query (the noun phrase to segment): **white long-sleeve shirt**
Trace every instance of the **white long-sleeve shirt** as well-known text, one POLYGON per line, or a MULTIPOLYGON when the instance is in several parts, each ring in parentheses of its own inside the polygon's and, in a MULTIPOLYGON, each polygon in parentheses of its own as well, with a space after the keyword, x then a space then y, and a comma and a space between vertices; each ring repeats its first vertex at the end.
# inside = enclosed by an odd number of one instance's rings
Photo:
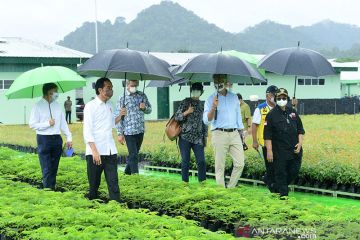
POLYGON ((68 143, 72 141, 72 135, 68 127, 62 108, 59 103, 55 102, 50 103, 51 113, 50 115, 49 103, 43 98, 38 102, 36 103, 31 112, 29 123, 30 128, 36 130, 36 133, 40 135, 60 135, 61 131, 66 137, 68 143), (49 120, 52 118, 55 120, 55 126, 50 126, 49 120), (52 113, 52 117, 51 116, 52 113))
POLYGON ((104 102, 97 97, 86 104, 84 110, 83 131, 84 139, 86 146, 86 155, 92 155, 92 152, 89 143, 92 142, 94 143, 100 155, 108 155, 117 154, 117 151, 114 139, 112 133, 112 129, 115 128, 115 119, 113 116, 113 112, 112 105, 108 102, 104 102))

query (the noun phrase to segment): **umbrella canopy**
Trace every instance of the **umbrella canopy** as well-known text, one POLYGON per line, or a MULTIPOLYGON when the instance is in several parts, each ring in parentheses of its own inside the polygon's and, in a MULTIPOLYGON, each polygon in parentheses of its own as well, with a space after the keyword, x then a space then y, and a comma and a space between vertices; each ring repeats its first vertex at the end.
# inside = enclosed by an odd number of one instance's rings
POLYGON ((214 53, 210 54, 202 54, 195 57, 189 60, 181 66, 176 75, 187 79, 194 82, 213 82, 213 77, 212 79, 213 74, 226 74, 228 82, 237 83, 257 83, 266 82, 263 76, 247 62, 237 57, 227 55, 220 53, 214 53))
POLYGON ((127 49, 115 49, 113 50, 108 50, 100 52, 89 59, 82 65, 78 68, 78 72, 82 75, 86 75, 100 77, 139 80, 169 80, 172 78, 171 74, 167 68, 169 67, 168 63, 148 53, 127 49))
POLYGON ((295 75, 294 94, 294 99, 296 94, 297 76, 308 76, 317 77, 337 74, 333 68, 328 60, 318 52, 308 49, 299 47, 300 42, 297 47, 280 49, 273 52, 266 56, 259 62, 258 66, 270 72, 276 73, 282 75, 295 75))
POLYGON ((228 55, 237 57, 243 60, 248 62, 249 63, 260 72, 262 76, 265 76, 265 70, 263 69, 257 68, 257 65, 259 61, 260 60, 253 55, 245 52, 242 52, 234 50, 229 50, 227 51, 222 51, 222 53, 228 55))
POLYGON ((222 53, 227 55, 234 56, 246 61, 251 64, 256 66, 259 61, 256 57, 252 55, 247 53, 234 50, 229 50, 227 51, 222 51, 222 53))
MULTIPOLYGON (((172 76, 168 69, 169 65, 166 61, 160 59, 148 53, 127 49, 116 49, 112 50, 106 50, 99 53, 90 58, 82 65, 78 68, 78 72, 83 75, 102 77, 137 80, 168 80, 172 79, 172 76)), ((124 86, 123 97, 123 108, 125 105, 126 89, 124 86)))
POLYGON ((9 99, 33 98, 43 96, 42 90, 43 84, 48 83, 55 83, 58 87, 58 92, 62 92, 62 93, 82 87, 86 85, 86 80, 74 71, 65 67, 59 66, 47 66, 43 67, 39 67, 29 71, 25 72, 18 77, 7 91, 5 95, 9 99))
POLYGON ((184 78, 176 76, 175 75, 178 70, 181 66, 179 65, 175 65, 177 66, 171 66, 168 68, 171 73, 173 77, 170 81, 154 80, 153 80, 146 86, 149 87, 158 87, 156 88, 168 87, 174 84, 176 84, 184 80, 184 78))
POLYGON ((298 47, 291 48, 285 48, 277 50, 264 57, 258 64, 259 67, 271 72, 283 75, 287 75, 308 76, 317 77, 329 75, 334 75, 335 71, 328 60, 318 52, 309 49, 298 47))

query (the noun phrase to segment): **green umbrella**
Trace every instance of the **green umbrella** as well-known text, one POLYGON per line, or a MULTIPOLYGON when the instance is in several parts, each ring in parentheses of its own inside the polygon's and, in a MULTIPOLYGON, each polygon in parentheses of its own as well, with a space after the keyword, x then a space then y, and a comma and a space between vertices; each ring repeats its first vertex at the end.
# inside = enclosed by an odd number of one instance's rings
MULTIPOLYGON (((86 80, 74 71, 65 67, 59 66, 48 66, 44 67, 41 67, 25 72, 15 79, 15 80, 11 86, 7 91, 5 95, 8 99, 14 99, 33 98, 43 96, 42 89, 43 85, 47 83, 55 83, 58 87, 58 91, 63 93, 69 91, 82 87, 86 85, 86 80)), ((52 117, 50 106, 49 102, 49 109, 51 117, 52 117)))
POLYGON ((262 76, 265 76, 265 70, 263 69, 259 69, 257 66, 259 59, 254 56, 254 55, 243 52, 238 51, 234 50, 229 50, 227 51, 222 51, 222 53, 228 55, 237 57, 243 60, 248 62, 249 63, 260 72, 262 76))
POLYGON ((15 79, 15 80, 11 86, 7 91, 5 95, 8 99, 12 99, 33 98, 43 96, 42 88, 45 83, 55 83, 58 87, 58 91, 63 93, 69 91, 82 87, 86 85, 86 80, 74 71, 65 67, 59 66, 47 66, 45 67, 41 67, 25 72, 15 79))

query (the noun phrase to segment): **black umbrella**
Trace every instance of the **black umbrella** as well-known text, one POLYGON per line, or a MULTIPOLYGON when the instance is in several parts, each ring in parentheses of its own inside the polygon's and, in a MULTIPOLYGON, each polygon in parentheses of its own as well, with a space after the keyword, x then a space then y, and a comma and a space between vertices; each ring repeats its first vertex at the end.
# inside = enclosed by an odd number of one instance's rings
POLYGON ((299 47, 299 42, 297 47, 280 49, 273 52, 264 57, 258 64, 259 68, 265 69, 267 71, 275 73, 282 75, 295 75, 294 98, 296 94, 297 76, 308 76, 317 77, 337 74, 327 59, 319 53, 315 51, 308 49, 299 47))
POLYGON ((257 83, 266 82, 262 75, 247 62, 240 59, 240 58, 219 53, 214 53, 210 54, 202 54, 195 57, 189 60, 181 66, 176 75, 187 79, 194 82, 213 82, 213 77, 212 79, 213 74, 226 74, 228 82, 237 83, 257 83))
POLYGON ((155 87, 159 88, 168 87, 178 83, 178 81, 184 80, 184 78, 176 76, 175 75, 178 70, 180 67, 180 65, 175 65, 177 66, 171 66, 168 68, 171 73, 173 77, 170 81, 154 80, 150 81, 150 83, 146 86, 149 87, 155 87))
MULTIPOLYGON (((266 82, 262 75, 247 62, 237 57, 223 54, 221 53, 214 53, 210 54, 202 54, 195 57, 189 60, 181 66, 176 75, 187 79, 191 82, 213 82, 213 74, 226 74, 228 82, 237 83, 257 83, 266 82)), ((217 119, 217 110, 215 110, 215 119, 217 119)))
MULTIPOLYGON (((148 53, 127 49, 115 49, 113 50, 106 50, 99 53, 90 58, 82 65, 78 68, 78 72, 82 75, 87 75, 91 76, 102 77, 137 80, 170 80, 172 76, 168 69, 168 64, 164 61, 148 53)), ((123 107, 125 104, 125 95, 126 91, 124 86, 124 90, 123 107)))

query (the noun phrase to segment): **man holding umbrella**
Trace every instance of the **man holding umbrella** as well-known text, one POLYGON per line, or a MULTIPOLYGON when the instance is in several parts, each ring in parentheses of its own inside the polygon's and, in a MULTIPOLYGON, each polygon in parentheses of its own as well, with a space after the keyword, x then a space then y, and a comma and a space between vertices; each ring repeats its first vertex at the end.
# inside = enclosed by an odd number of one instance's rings
POLYGON ((212 137, 212 143, 215 153, 215 169, 216 181, 218 185, 225 187, 224 177, 226 156, 228 152, 233 160, 233 168, 230 180, 226 187, 231 188, 235 188, 242 173, 244 166, 244 157, 243 144, 239 134, 242 134, 243 125, 241 115, 240 104, 237 95, 228 91, 226 88, 227 78, 227 74, 214 74, 213 78, 216 90, 216 93, 212 94, 206 101, 203 116, 203 120, 206 125, 211 123, 212 137))
POLYGON ((122 144, 126 143, 128 150, 129 155, 126 166, 125 170, 125 174, 139 174, 138 163, 138 158, 139 153, 143 140, 145 130, 144 115, 146 114, 150 114, 152 110, 151 105, 146 95, 142 92, 137 90, 139 82, 138 80, 128 80, 126 83, 126 97, 122 96, 120 97, 116 108, 115 115, 117 115, 120 109, 126 115, 121 123, 117 125, 118 141, 122 144))
POLYGON ((58 97, 58 86, 54 83, 45 83, 42 89, 43 97, 40 101, 36 103, 31 113, 29 123, 30 128, 36 130, 37 136, 37 141, 39 158, 42 171, 43 185, 44 188, 49 188, 55 190, 57 170, 58 170, 59 162, 62 152, 62 146, 63 142, 61 136, 61 132, 65 134, 67 141, 67 147, 72 148, 72 136, 70 132, 61 107, 56 101, 58 97))

